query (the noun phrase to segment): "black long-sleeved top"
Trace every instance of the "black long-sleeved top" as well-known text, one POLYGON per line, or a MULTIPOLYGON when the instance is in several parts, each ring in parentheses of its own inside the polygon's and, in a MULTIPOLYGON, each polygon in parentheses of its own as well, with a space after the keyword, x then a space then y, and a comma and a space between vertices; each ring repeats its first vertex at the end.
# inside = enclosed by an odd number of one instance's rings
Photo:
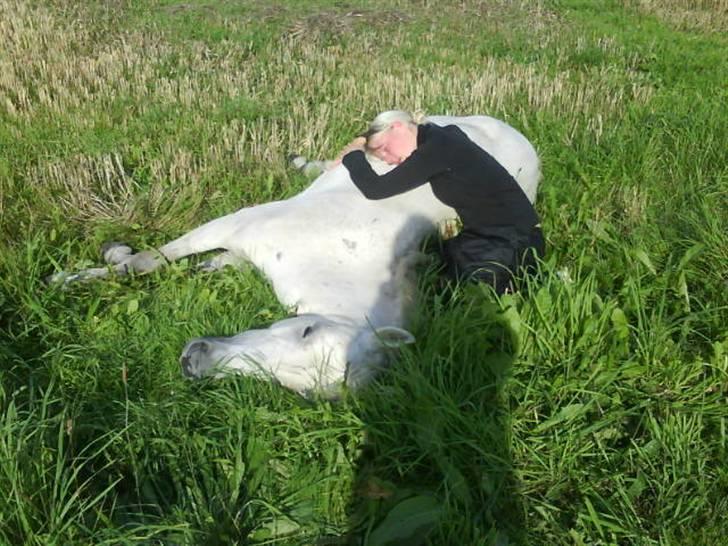
POLYGON ((366 160, 363 151, 349 152, 342 160, 356 186, 368 199, 382 199, 409 191, 429 181, 435 196, 458 213, 465 230, 486 235, 490 226, 512 226, 520 233, 526 235, 540 222, 537 214, 523 191, 513 177, 492 156, 477 145, 460 129, 453 125, 442 127, 432 124, 418 125, 417 147, 409 157, 391 171, 383 175, 377 175, 366 160))

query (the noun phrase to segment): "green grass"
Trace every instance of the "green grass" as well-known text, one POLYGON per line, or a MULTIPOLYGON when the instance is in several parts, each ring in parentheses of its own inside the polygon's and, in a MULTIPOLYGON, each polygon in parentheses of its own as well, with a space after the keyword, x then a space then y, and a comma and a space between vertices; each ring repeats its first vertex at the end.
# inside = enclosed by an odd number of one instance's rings
POLYGON ((684 3, 550 1, 546 2, 413 2, 378 0, 361 9, 337 2, 27 2, 0 0, 0 251, 0 544, 425 544, 438 545, 720 545, 728 533, 728 298, 728 186, 725 35, 710 29, 726 24, 719 0, 696 3, 692 19, 682 19, 684 3), (432 272, 423 272, 413 346, 369 389, 339 402, 307 401, 270 383, 247 378, 194 382, 183 381, 176 359, 186 341, 198 335, 228 335, 287 316, 265 280, 252 270, 197 274, 193 257, 152 275, 80 285, 67 290, 44 286, 45 275, 98 263, 98 249, 107 239, 125 240, 138 249, 158 245, 209 219, 244 206, 294 195, 308 182, 285 166, 289 151, 330 158, 378 111, 394 107, 455 114, 484 113, 504 119, 527 134, 541 153, 544 175, 537 204, 549 242, 541 277, 517 295, 496 300, 480 287, 468 287, 449 297, 437 293, 432 272), (714 9, 710 28, 686 24, 706 10, 714 9))

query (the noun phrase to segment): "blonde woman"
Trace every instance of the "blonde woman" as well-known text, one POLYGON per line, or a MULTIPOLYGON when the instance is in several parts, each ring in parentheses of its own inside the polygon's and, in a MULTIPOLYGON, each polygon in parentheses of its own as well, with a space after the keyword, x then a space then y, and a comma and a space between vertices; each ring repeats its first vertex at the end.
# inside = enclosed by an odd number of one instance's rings
POLYGON ((408 112, 388 111, 377 116, 364 135, 354 140, 342 153, 340 161, 347 169, 354 183, 367 199, 383 199, 409 191, 428 182, 435 196, 458 213, 463 229, 457 236, 444 242, 443 257, 449 275, 456 280, 472 280, 489 283, 498 294, 513 290, 513 276, 536 267, 536 258, 544 256, 544 242, 537 213, 521 188, 508 171, 486 151, 473 142, 461 129, 454 125, 441 127, 430 123, 418 124, 408 112), (384 175, 377 175, 365 158, 365 151, 396 167, 384 175))

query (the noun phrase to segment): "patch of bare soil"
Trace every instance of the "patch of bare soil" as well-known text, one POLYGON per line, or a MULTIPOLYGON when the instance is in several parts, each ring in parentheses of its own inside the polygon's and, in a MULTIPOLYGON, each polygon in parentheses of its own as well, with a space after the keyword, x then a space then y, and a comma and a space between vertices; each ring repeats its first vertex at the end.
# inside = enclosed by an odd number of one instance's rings
POLYGON ((324 32, 340 35, 351 33, 358 25, 364 25, 371 28, 405 23, 411 20, 411 16, 396 10, 348 9, 341 10, 330 10, 314 13, 298 20, 288 27, 287 34, 292 37, 300 37, 310 34, 316 34, 324 32))

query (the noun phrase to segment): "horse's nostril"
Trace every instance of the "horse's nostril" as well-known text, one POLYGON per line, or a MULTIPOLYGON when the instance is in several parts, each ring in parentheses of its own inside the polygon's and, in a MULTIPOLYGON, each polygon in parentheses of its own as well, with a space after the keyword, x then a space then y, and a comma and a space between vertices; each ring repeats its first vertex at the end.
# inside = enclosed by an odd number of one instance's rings
POLYGON ((194 369, 190 359, 188 356, 181 356, 180 361, 182 372, 185 377, 195 377, 194 369))
POLYGON ((180 358, 180 363, 182 370, 184 376, 192 378, 201 378, 206 368, 205 362, 207 353, 211 350, 211 345, 205 341, 196 341, 188 346, 180 358))

